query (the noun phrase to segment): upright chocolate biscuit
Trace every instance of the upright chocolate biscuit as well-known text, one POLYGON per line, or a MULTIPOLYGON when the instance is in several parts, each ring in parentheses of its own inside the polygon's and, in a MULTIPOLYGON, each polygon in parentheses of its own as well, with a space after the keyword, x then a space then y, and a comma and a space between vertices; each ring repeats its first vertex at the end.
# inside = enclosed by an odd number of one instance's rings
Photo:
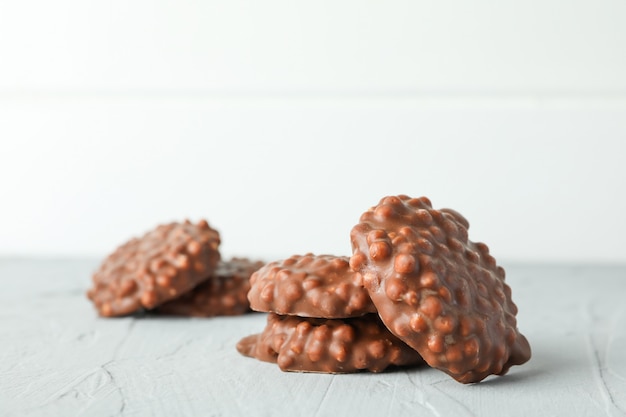
POLYGON ((220 241, 219 233, 210 227, 204 219, 196 224, 186 221, 182 223, 172 223, 160 226, 139 238, 134 238, 122 245, 106 258, 92 278, 94 286, 88 292, 88 296, 94 303, 101 316, 118 316, 132 313, 142 308, 151 309, 188 291, 212 274, 220 258, 218 248, 220 241))
POLYGON ((250 310, 247 294, 250 288, 249 278, 253 273, 265 264, 260 261, 254 261, 244 258, 233 258, 228 261, 220 261, 213 275, 190 291, 180 296, 157 307, 156 312, 166 314, 201 317, 222 316, 227 316, 244 314, 250 310))
POLYGON ((340 319, 319 319, 269 314, 266 328, 261 334, 249 336, 241 340, 237 346, 238 351, 244 355, 277 364, 284 371, 334 373, 348 373, 366 369, 375 372, 380 372, 392 365, 416 365, 424 362, 418 353, 391 334, 382 324, 376 314, 369 314, 358 318, 340 319))
POLYGON ((283 261, 271 262, 253 274, 250 281, 251 287, 248 297, 252 310, 305 317, 332 318, 342 318, 359 316, 376 311, 367 292, 360 281, 360 276, 350 269, 348 258, 329 255, 314 255, 310 253, 302 256, 295 255, 283 261))
POLYGON ((505 374, 510 366, 525 363, 530 357, 530 345, 516 327, 517 308, 511 299, 511 289, 504 281, 505 273, 490 254, 486 244, 468 241, 468 221, 452 209, 434 210, 426 197, 415 199, 402 195, 383 198, 378 205, 365 212, 351 233, 353 255, 350 262, 353 269, 363 274, 363 281, 385 325, 398 337, 418 351, 428 364, 444 371, 462 383, 478 382, 491 374, 505 374))

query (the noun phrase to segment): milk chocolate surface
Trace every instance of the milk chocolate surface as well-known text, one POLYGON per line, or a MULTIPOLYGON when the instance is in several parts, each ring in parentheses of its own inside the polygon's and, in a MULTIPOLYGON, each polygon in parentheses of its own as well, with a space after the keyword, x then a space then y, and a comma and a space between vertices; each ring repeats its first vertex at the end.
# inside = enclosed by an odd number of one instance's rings
POLYGON ((106 258, 92 277, 93 286, 87 293, 101 316, 118 316, 132 313, 142 308, 151 309, 190 290, 212 274, 220 258, 218 247, 220 243, 219 233, 210 227, 204 219, 195 224, 189 222, 164 224, 138 238, 133 238, 119 247, 106 258))
POLYGON ((527 340, 518 330, 515 316, 518 310, 511 298, 511 289, 505 282, 505 272, 496 262, 485 244, 472 242, 468 238, 469 222, 457 212, 449 209, 435 210, 427 198, 413 198, 401 195, 383 198, 378 204, 365 212, 351 232, 353 255, 350 262, 352 268, 362 274, 363 282, 384 323, 390 331, 417 351, 429 365, 442 370, 463 383, 477 382, 492 374, 502 375, 507 372, 510 366, 525 363, 530 357, 530 347, 527 340))
POLYGON ((284 260, 269 263, 253 274, 251 278, 251 289, 248 296, 252 309, 264 312, 272 312, 285 315, 296 315, 302 317, 335 318, 354 317, 377 311, 362 283, 360 275, 350 269, 349 258, 330 255, 314 255, 310 253, 302 256, 296 255, 284 260))
POLYGON ((200 317, 224 316, 241 315, 251 310, 247 297, 250 286, 249 279, 252 274, 265 264, 260 261, 252 261, 246 258, 233 258, 227 261, 220 261, 212 276, 188 292, 177 298, 163 304, 156 309, 156 313, 200 317))
POLYGON ((338 319, 319 319, 269 314, 266 328, 261 334, 249 336, 241 340, 237 346, 238 351, 244 355, 277 364, 284 371, 335 373, 345 373, 366 370, 374 372, 381 372, 391 365, 416 365, 424 362, 418 353, 390 333, 382 324, 376 314, 369 314, 358 318, 338 319))

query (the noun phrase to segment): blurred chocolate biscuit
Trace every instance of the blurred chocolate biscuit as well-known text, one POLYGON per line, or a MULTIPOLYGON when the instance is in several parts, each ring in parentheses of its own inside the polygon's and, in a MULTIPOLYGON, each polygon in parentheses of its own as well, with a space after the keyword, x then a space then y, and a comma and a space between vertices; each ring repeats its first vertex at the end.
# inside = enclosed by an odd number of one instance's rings
POLYGON ((89 299, 93 301, 100 315, 105 316, 118 316, 132 313, 143 308, 151 309, 188 291, 213 274, 220 257, 218 249, 220 242, 219 233, 210 227, 204 219, 195 224, 188 221, 161 225, 139 238, 133 238, 119 247, 105 259, 93 276, 93 286, 87 293, 89 299))
POLYGON ((247 294, 250 288, 249 278, 253 273, 265 264, 260 261, 252 261, 246 258, 233 258, 228 261, 220 261, 215 271, 210 278, 200 284, 190 291, 157 307, 156 312, 166 314, 201 317, 240 315, 250 311, 250 305, 247 298, 247 294))

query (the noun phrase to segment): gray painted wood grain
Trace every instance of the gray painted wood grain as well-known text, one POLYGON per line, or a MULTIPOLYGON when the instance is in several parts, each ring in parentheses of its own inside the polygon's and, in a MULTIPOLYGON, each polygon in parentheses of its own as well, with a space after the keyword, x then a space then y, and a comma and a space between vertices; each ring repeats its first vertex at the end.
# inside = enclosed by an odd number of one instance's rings
POLYGON ((626 266, 565 266, 527 265, 509 266, 507 279, 513 288, 513 297, 519 308, 519 326, 533 346, 533 359, 523 366, 513 368, 506 377, 491 377, 478 385, 461 385, 439 371, 428 368, 413 368, 378 374, 335 375, 282 373, 276 366, 240 356, 233 347, 240 338, 264 328, 265 315, 253 314, 240 317, 199 319, 140 317, 99 319, 84 294, 96 262, 76 260, 0 260, 0 416, 266 416, 391 415, 456 416, 546 415, 563 416, 625 416, 626 412, 626 266))

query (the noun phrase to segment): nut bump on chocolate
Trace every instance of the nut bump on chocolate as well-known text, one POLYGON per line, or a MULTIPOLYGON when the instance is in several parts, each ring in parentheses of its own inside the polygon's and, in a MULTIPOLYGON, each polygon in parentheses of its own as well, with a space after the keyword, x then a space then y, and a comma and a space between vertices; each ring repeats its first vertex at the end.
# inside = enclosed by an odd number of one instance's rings
POLYGON ((220 258, 218 247, 220 243, 219 233, 210 227, 204 219, 195 224, 188 221, 161 225, 139 238, 133 238, 119 247, 105 259, 93 276, 93 286, 87 293, 88 298, 93 301, 100 316, 118 316, 132 313, 143 308, 151 309, 190 290, 212 274, 220 258))
POLYGON ((392 333, 416 350, 430 366, 443 370, 459 382, 466 383, 477 382, 492 374, 503 375, 513 365, 519 365, 529 360, 531 353, 528 341, 518 330, 516 319, 517 308, 511 298, 511 289, 505 282, 505 273, 490 254, 486 245, 468 240, 469 222, 457 212, 449 209, 435 210, 427 198, 413 198, 402 195, 384 198, 361 216, 360 221, 351 231, 353 255, 350 261, 352 269, 362 274, 363 282, 382 320, 392 333))
POLYGON ((347 373, 368 370, 374 372, 381 372, 391 365, 411 365, 424 364, 418 353, 391 334, 383 325, 375 313, 360 317, 344 319, 326 319, 304 318, 293 316, 282 316, 270 313, 264 331, 260 334, 245 337, 237 345, 238 351, 243 355, 256 358, 263 361, 275 363, 284 371, 334 373, 347 373))
POLYGON ((301 256, 295 255, 285 260, 268 263, 251 276, 251 287, 248 297, 252 310, 305 317, 332 318, 341 318, 361 316, 376 310, 367 292, 360 280, 361 276, 350 269, 349 258, 330 255, 314 255, 309 253, 301 256))

